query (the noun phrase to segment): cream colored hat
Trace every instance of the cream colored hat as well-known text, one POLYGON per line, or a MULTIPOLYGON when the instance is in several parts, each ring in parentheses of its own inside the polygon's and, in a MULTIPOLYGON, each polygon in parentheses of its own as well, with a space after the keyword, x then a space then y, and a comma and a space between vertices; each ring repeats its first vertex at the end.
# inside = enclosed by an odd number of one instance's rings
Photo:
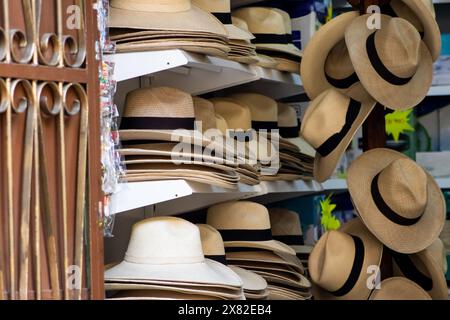
POLYGON ((433 300, 448 300, 448 289, 444 273, 443 274, 442 266, 436 262, 436 257, 434 256, 432 251, 427 248, 427 249, 411 255, 403 254, 388 250, 388 254, 392 257, 393 263, 393 276, 403 276, 416 283, 430 295, 433 300))
POLYGON ((415 253, 428 247, 437 239, 443 227, 445 220, 445 203, 443 195, 435 180, 423 169, 412 160, 400 153, 392 150, 380 148, 368 151, 352 162, 348 170, 348 188, 357 212, 365 224, 378 239, 385 245, 395 251, 403 253, 415 253))
POLYGON ((400 277, 393 277, 382 281, 380 285, 380 289, 375 289, 371 295, 369 300, 431 300, 431 297, 420 286, 406 278, 400 277))
POLYGON ((241 29, 233 25, 231 17, 231 7, 230 0, 192 0, 193 4, 197 6, 205 11, 209 12, 217 18, 225 27, 228 33, 228 38, 231 40, 251 40, 255 37, 249 32, 241 29))
POLYGON ((307 254, 311 252, 312 248, 311 246, 305 246, 304 242, 302 229, 299 216, 296 212, 281 208, 270 208, 269 213, 272 229, 272 234, 274 239, 284 243, 290 246, 295 250, 297 254, 307 254))
POLYGON ((314 297, 319 300, 327 300, 331 299, 342 300, 366 300, 369 296, 371 292, 367 285, 368 277, 371 276, 367 272, 369 266, 380 266, 383 250, 383 246, 365 227, 359 219, 354 219, 343 226, 342 231, 328 231, 321 237, 314 247, 309 258, 309 273, 316 286, 314 297))
MULTIPOLYGON (((224 244, 220 233, 214 228, 205 224, 198 224, 202 242, 203 251, 206 258, 219 262, 227 266, 227 260, 226 260, 224 244)), ((246 291, 262 293, 262 291, 267 291, 267 282, 260 276, 252 272, 236 267, 229 267, 242 279, 244 292, 246 291)))
POLYGON ((314 177, 318 182, 322 182, 328 179, 333 173, 341 157, 351 142, 357 131, 373 109, 375 105, 375 101, 361 103, 348 97, 334 89, 328 89, 311 102, 303 118, 301 128, 301 135, 316 151, 314 171, 314 177))
POLYGON ((224 26, 212 15, 193 5, 190 0, 110 0, 109 20, 108 24, 110 28, 126 28, 137 29, 179 31, 188 31, 194 33, 203 32, 221 35, 227 37, 227 32, 224 26))
POLYGON ((248 26, 249 30, 256 37, 252 41, 256 46, 257 50, 266 55, 268 54, 264 51, 283 53, 287 54, 291 59, 300 58, 301 56, 301 51, 296 46, 292 44, 292 36, 290 33, 290 29, 286 30, 287 23, 285 21, 285 16, 278 9, 261 7, 246 7, 233 11, 232 15, 242 19, 246 21, 248 26))
POLYGON ((105 271, 105 280, 111 281, 123 279, 171 281, 187 283, 202 283, 242 287, 242 283, 239 277, 223 264, 204 258, 199 230, 197 226, 183 219, 172 217, 160 217, 143 220, 133 226, 127 251, 124 260, 119 264, 105 271))
POLYGON ((413 25, 401 18, 394 18, 384 15, 380 15, 381 29, 370 30, 367 26, 367 20, 370 15, 363 15, 353 20, 346 30, 345 38, 350 57, 357 75, 364 87, 374 99, 384 106, 394 110, 411 108, 415 106, 425 98, 432 83, 433 69, 433 62, 429 50, 421 39, 418 31, 413 25))
POLYGON ((251 248, 275 251, 279 251, 285 253, 295 255, 295 251, 288 246, 278 241, 272 239, 270 220, 267 208, 260 204, 248 201, 239 201, 237 202, 228 202, 212 206, 208 209, 207 218, 207 223, 217 229, 221 234, 226 248, 238 247, 241 248, 251 248))
POLYGON ((340 15, 325 24, 317 31, 309 42, 303 53, 301 68, 302 83, 305 91, 310 99, 314 99, 325 90, 333 87, 345 94, 358 101, 365 101, 370 100, 370 96, 364 88, 356 74, 345 43, 345 31, 352 21, 358 17, 359 13, 355 11, 351 11, 340 15))

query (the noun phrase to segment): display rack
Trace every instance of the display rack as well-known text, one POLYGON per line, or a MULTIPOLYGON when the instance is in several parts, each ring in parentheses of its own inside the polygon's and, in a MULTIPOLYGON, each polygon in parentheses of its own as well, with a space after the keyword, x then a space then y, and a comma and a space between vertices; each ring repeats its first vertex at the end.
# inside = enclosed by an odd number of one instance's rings
POLYGON ((427 95, 430 96, 449 96, 450 94, 450 85, 442 85, 438 86, 432 86, 429 91, 427 95))

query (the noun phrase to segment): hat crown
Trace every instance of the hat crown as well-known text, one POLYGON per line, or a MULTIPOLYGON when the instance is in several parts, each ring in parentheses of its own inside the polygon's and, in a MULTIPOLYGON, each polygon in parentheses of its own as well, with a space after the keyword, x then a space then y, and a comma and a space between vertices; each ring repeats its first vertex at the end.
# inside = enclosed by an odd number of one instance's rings
POLYGON ((412 160, 408 159, 396 159, 380 173, 378 181, 378 188, 383 199, 390 208, 399 215, 411 219, 419 218, 424 212, 427 202, 427 176, 424 170, 412 160))
POLYGON ((286 34, 285 23, 282 15, 278 12, 272 8, 256 7, 248 7, 233 11, 233 15, 246 21, 250 32, 256 34, 260 33, 265 34, 286 34))
POLYGON ((198 226, 200 233, 203 251, 205 256, 225 256, 225 250, 223 240, 220 233, 214 228, 208 225, 204 224, 200 224, 196 226, 198 226))
MULTIPOLYGON (((423 26, 419 18, 414 12, 404 1, 400 0, 395 0, 391 1, 390 5, 392 9, 398 17, 406 20, 409 22, 420 32, 424 30, 423 26)), ((432 4, 432 0, 428 0, 424 1, 421 2, 424 2, 429 3, 428 5, 424 6, 431 12, 430 8, 429 4, 433 5, 432 4)))
POLYGON ((217 128, 215 116, 214 105, 209 101, 205 99, 197 97, 193 97, 194 108, 195 116, 195 121, 201 122, 202 128, 202 132, 212 129, 217 128))
POLYGON ((192 0, 193 4, 206 11, 212 13, 230 13, 231 11, 231 7, 230 0, 192 0))
POLYGON ((383 25, 381 29, 376 32, 375 39, 375 46, 379 57, 386 68, 392 73, 399 77, 410 77, 414 75, 420 62, 420 52, 421 40, 420 35, 415 27, 406 20, 399 18, 392 18, 383 25))
POLYGON ((301 225, 299 215, 295 212, 286 209, 278 208, 270 208, 269 212, 271 227, 273 236, 292 235, 302 235, 301 225))
POLYGON ((334 79, 343 79, 348 77, 352 75, 355 71, 346 45, 345 40, 342 40, 332 48, 327 57, 325 63, 325 73, 329 76, 334 79))
POLYGON ((341 131, 345 123, 350 100, 347 96, 334 89, 329 89, 311 103, 305 116, 302 122, 301 134, 304 138, 313 148, 317 149, 328 139, 334 134, 341 131), (333 116, 329 116, 332 112, 333 116))
POLYGON ((309 267, 310 275, 314 283, 327 290, 333 292, 341 288, 348 278, 351 273, 356 252, 354 242, 351 236, 343 232, 331 230, 323 235, 316 244, 309 258, 309 267))
POLYGON ((251 121, 267 121, 278 122, 278 105, 276 101, 266 96, 260 94, 248 93, 244 94, 235 94, 231 96, 234 99, 239 103, 243 104, 250 110, 251 116, 251 121))
POLYGON ((288 105, 282 103, 278 103, 278 125, 280 128, 287 127, 296 127, 298 124, 297 112, 294 108, 288 105))
POLYGON ((260 204, 247 201, 240 201, 236 202, 231 202, 215 205, 208 209, 207 220, 207 224, 208 224, 219 230, 266 230, 271 228, 269 214, 267 208, 260 204))
POLYGON ((252 125, 251 112, 247 107, 243 106, 236 101, 232 99, 226 98, 215 98, 210 100, 214 105, 215 113, 222 117, 226 121, 228 129, 235 130, 247 130, 251 129, 252 125))
POLYGON ((133 226, 131 236, 125 257, 125 261, 133 263, 146 264, 198 263, 204 261, 199 229, 193 224, 183 219, 172 217, 160 217, 143 220, 137 223, 133 226))
POLYGON ((191 9, 191 0, 154 0, 150 1, 146 0, 110 0, 110 6, 114 8, 123 9, 134 11, 149 12, 177 12, 186 11, 191 9))
POLYGON ((237 26, 238 27, 243 30, 248 31, 249 31, 248 26, 245 20, 242 19, 235 16, 232 16, 232 21, 233 25, 237 26))

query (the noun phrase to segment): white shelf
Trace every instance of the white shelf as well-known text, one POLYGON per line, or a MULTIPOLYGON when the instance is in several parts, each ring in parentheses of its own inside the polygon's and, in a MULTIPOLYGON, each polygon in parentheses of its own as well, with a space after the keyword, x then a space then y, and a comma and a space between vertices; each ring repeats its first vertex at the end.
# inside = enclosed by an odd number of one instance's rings
POLYGON ((450 178, 435 178, 437 182, 441 189, 449 189, 450 191, 450 178))
POLYGON ((450 96, 450 85, 442 85, 440 86, 432 86, 429 91, 428 94, 428 96, 450 96))
POLYGON ((195 95, 211 92, 246 84, 244 88, 271 95, 275 98, 282 98, 298 94, 303 91, 300 75, 255 66, 251 66, 220 58, 187 52, 182 50, 174 50, 122 53, 111 55, 106 59, 115 63, 114 81, 120 82, 140 77, 150 76, 152 85, 161 86, 167 85, 175 87, 195 95))

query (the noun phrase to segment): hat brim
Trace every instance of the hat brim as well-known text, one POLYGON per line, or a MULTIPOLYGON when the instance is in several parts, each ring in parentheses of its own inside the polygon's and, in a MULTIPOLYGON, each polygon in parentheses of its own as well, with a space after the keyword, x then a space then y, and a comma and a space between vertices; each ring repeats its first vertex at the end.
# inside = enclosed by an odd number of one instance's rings
POLYGON ((420 286, 413 282, 405 278, 401 277, 393 277, 382 281, 380 284, 380 289, 375 289, 368 300, 433 300, 420 286))
MULTIPOLYGON (((336 168, 339 161, 356 134, 358 130, 372 111, 376 104, 373 100, 369 102, 362 102, 358 116, 352 124, 350 129, 345 136, 331 153, 324 157, 323 157, 318 153, 316 153, 314 163, 314 178, 319 182, 323 182, 330 178, 336 168)), ((314 100, 307 109, 302 123, 307 123, 314 110, 322 100, 321 97, 326 95, 329 92, 325 91, 314 100)))
POLYGON ((374 149, 365 153, 353 162, 348 169, 348 188, 358 214, 372 233, 385 245, 396 252, 407 253, 413 253, 426 249, 438 237, 443 227, 445 220, 445 203, 442 192, 433 178, 427 172, 427 188, 428 198, 426 207, 421 218, 416 224, 409 226, 402 226, 395 223, 384 216, 378 209, 371 195, 371 183, 374 177, 395 160, 408 158, 406 156, 398 152, 387 149, 374 149))
MULTIPOLYGON (((360 238, 364 245, 364 259, 359 277, 351 291, 343 296, 336 296, 321 287, 316 283, 313 287, 313 295, 318 300, 366 300, 370 295, 372 290, 367 287, 367 278, 371 275, 367 273, 368 268, 372 266, 380 266, 383 253, 383 246, 369 231, 364 225, 360 219, 356 218, 343 225, 339 231, 341 231, 360 238)), ((311 269, 311 259, 317 259, 314 249, 310 256, 308 265, 311 269)), ((325 245, 319 242, 315 245, 325 245)))
MULTIPOLYGON (((387 107, 394 110, 401 110, 414 107, 418 104, 425 98, 432 83, 433 71, 433 61, 430 53, 424 42, 420 43, 420 59, 418 63, 416 71, 409 82, 404 85, 394 85, 383 79, 374 68, 370 60, 366 47, 366 39, 377 30, 369 30, 366 24, 368 15, 363 15, 353 20, 347 29, 345 39, 352 63, 359 78, 364 87, 375 100, 387 107)), ((381 15, 381 25, 387 25, 392 18, 385 15, 381 15)))
POLYGON ((293 73, 299 74, 300 72, 300 62, 282 58, 274 57, 275 61, 278 63, 275 68, 280 71, 288 72, 293 73))
POLYGON ((127 28, 153 30, 163 30, 191 32, 205 32, 212 33, 227 37, 227 32, 222 24, 211 14, 202 10, 196 6, 192 5, 190 10, 179 12, 163 13, 165 12, 149 12, 128 10, 110 7, 108 26, 111 28, 127 28))
POLYGON ((228 59, 234 61, 246 64, 255 64, 259 61, 256 56, 228 56, 228 59))
POLYGON ((293 58, 300 58, 302 57, 302 53, 295 45, 288 43, 290 44, 256 44, 256 49, 267 50, 269 50, 277 52, 286 53, 293 56, 293 58))
POLYGON ((278 300, 309 300, 313 297, 311 293, 300 293, 297 291, 291 290, 281 286, 273 284, 270 284, 269 287, 270 295, 271 293, 270 297, 278 297, 278 300))
POLYGON ((241 288, 243 283, 238 276, 230 269, 224 265, 215 261, 206 258, 203 262, 184 264, 171 264, 159 265, 131 263, 124 260, 119 264, 105 271, 105 280, 113 281, 119 279, 147 280, 177 281, 180 282, 201 284, 206 283, 210 284, 231 286, 241 288))
POLYGON ((211 185, 227 189, 231 189, 233 190, 237 189, 237 183, 233 183, 217 178, 202 177, 199 173, 194 175, 190 175, 186 174, 181 175, 178 173, 174 175, 160 174, 146 174, 126 175, 121 177, 121 181, 128 182, 137 182, 152 181, 175 180, 183 180, 211 185))
POLYGON ((129 43, 124 43, 116 45, 116 51, 119 53, 133 52, 150 51, 155 51, 168 50, 179 49, 195 53, 197 53, 225 58, 227 57, 229 50, 229 46, 217 43, 191 42, 188 41, 184 42, 167 42, 163 41, 158 43, 147 43, 144 41, 143 42, 129 43))
POLYGON ((263 292, 267 289, 267 283, 265 279, 255 273, 236 266, 229 266, 229 268, 235 272, 241 279, 243 284, 243 287, 244 291, 263 292))
POLYGON ((253 34, 240 28, 236 26, 231 24, 226 24, 228 25, 224 25, 228 33, 228 38, 231 40, 236 40, 249 41, 255 38, 253 34))
POLYGON ((295 137, 297 138, 286 138, 287 141, 299 148, 300 152, 306 155, 313 157, 315 157, 316 152, 313 147, 310 146, 304 139, 300 137, 295 137))
POLYGON ((268 271, 257 270, 249 269, 261 276, 264 277, 269 284, 275 284, 284 285, 301 290, 305 292, 309 291, 311 288, 311 284, 309 280, 304 276, 300 274, 294 275, 279 271, 272 271, 274 270, 268 271))
POLYGON ((248 241, 224 241, 225 248, 235 248, 233 247, 250 248, 267 250, 284 253, 288 254, 295 255, 295 251, 287 245, 276 240, 270 240, 266 241, 254 241, 256 242, 248 241))

